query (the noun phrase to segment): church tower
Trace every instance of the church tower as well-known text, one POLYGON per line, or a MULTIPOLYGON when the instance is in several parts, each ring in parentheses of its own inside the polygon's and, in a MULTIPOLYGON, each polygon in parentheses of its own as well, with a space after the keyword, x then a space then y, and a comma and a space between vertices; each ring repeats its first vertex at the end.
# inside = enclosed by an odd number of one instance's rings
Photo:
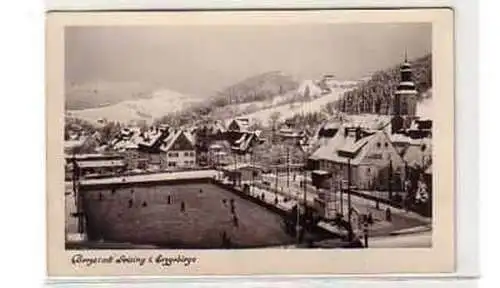
POLYGON ((411 65, 408 61, 406 51, 405 53, 405 60, 400 69, 401 80, 398 86, 394 96, 393 111, 394 115, 414 117, 416 112, 416 98, 417 92, 415 84, 413 81, 413 75, 411 65))
POLYGON ((417 92, 415 84, 413 81, 413 76, 411 64, 408 62, 406 50, 404 63, 400 67, 400 77, 401 79, 396 91, 394 94, 392 111, 394 117, 392 130, 397 131, 405 127, 404 123, 411 119, 415 116, 416 112, 416 100, 417 92))

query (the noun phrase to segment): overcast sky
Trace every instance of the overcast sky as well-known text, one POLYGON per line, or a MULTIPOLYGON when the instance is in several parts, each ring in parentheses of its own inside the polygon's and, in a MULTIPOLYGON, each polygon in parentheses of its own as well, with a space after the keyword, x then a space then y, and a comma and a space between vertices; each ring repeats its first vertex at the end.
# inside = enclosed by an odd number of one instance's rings
POLYGON ((212 93, 247 77, 265 72, 280 70, 299 79, 315 79, 326 73, 334 74, 339 79, 358 79, 378 69, 383 69, 401 62, 406 48, 410 58, 418 57, 431 52, 431 24, 333 24, 285 26, 245 26, 165 27, 72 27, 66 29, 66 83, 83 84, 96 81, 113 82, 137 82, 200 96, 212 93))

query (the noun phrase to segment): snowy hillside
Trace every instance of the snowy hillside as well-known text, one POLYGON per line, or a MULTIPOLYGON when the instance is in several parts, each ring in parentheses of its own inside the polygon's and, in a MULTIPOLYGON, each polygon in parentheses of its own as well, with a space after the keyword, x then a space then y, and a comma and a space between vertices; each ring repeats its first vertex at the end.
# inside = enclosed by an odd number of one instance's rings
POLYGON ((275 97, 273 105, 264 109, 257 109, 253 112, 244 114, 244 116, 266 125, 273 114, 279 113, 281 119, 284 119, 292 117, 297 114, 305 114, 313 112, 319 112, 327 104, 338 100, 345 92, 355 88, 357 83, 353 81, 346 81, 344 86, 341 81, 337 81, 330 83, 328 91, 320 88, 314 81, 307 80, 302 82, 298 89, 283 96, 275 97), (289 101, 292 94, 293 101, 289 101))
POLYGON ((151 123, 155 119, 169 113, 176 112, 186 109, 197 103, 201 103, 202 99, 189 96, 173 91, 167 90, 160 90, 152 93, 151 98, 135 100, 123 101, 116 104, 103 107, 80 110, 72 110, 68 111, 67 116, 79 118, 92 122, 97 122, 98 120, 105 119, 109 121, 118 121, 123 123, 127 123, 133 121, 145 121, 151 123))
POLYGON ((128 82, 117 82, 97 81, 88 83, 74 84, 76 83, 66 85, 65 98, 65 105, 67 110, 78 110, 103 107, 116 104, 123 101, 144 99, 151 98, 152 93, 154 90, 151 86, 142 83, 128 82))

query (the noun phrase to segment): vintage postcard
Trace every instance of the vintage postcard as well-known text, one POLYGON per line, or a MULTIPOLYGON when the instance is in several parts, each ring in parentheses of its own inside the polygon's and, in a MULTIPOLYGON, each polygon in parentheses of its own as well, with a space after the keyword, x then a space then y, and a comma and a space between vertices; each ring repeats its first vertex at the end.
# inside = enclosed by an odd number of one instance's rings
POLYGON ((47 15, 47 176, 48 276, 307 275, 454 272, 455 257, 454 224, 454 80, 453 11, 449 9, 392 10, 138 12, 54 12, 47 15))

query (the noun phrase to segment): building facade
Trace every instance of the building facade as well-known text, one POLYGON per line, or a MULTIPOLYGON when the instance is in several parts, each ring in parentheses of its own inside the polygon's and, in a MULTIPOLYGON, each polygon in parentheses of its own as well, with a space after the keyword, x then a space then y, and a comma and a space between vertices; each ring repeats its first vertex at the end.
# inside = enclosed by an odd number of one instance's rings
POLYGON ((324 145, 315 151, 310 158, 314 170, 330 172, 332 176, 322 185, 329 188, 332 186, 338 186, 340 181, 346 181, 350 175, 352 185, 361 190, 389 190, 389 182, 393 191, 402 191, 401 182, 404 176, 404 164, 403 160, 391 142, 387 134, 383 131, 368 131, 355 127, 347 127, 343 126, 337 134, 324 145), (349 176, 349 166, 351 170, 349 176))

